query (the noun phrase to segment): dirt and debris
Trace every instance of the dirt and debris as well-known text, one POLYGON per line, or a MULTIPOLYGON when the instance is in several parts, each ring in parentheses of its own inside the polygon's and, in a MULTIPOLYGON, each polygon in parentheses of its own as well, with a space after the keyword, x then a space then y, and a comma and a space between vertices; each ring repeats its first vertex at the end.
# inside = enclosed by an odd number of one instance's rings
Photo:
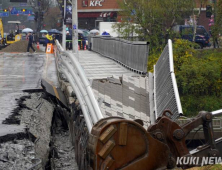
MULTIPOLYGON (((27 52, 28 41, 26 40, 20 40, 22 41, 18 41, 14 43, 9 45, 5 48, 1 50, 0 51, 1 52, 27 52)), ((38 49, 37 49, 36 45, 33 45, 33 47, 36 51, 37 52, 44 52, 42 51, 38 49)), ((30 52, 33 52, 31 48, 30 47, 30 52)))
POLYGON ((26 133, 31 135, 27 135, 22 138, 17 139, 17 134, 13 134, 14 136, 14 140, 11 136, 11 141, 8 141, 0 144, 0 169, 8 169, 6 170, 15 169, 21 169, 21 170, 30 168, 36 164, 36 162, 41 162, 41 166, 44 167, 48 161, 48 156, 50 151, 50 147, 49 145, 51 137, 51 124, 55 106, 53 102, 51 102, 49 98, 48 101, 45 96, 46 94, 42 92, 37 93, 30 93, 29 96, 24 96, 17 100, 21 108, 17 108, 18 112, 14 118, 19 122, 18 126, 21 125, 25 125, 26 129, 26 133), (27 152, 27 146, 31 151, 26 153, 27 152), (31 156, 28 156, 30 152, 31 156))
POLYGON ((36 137, 35 146, 36 154, 38 158, 42 158, 43 162, 43 167, 46 163, 48 158, 49 150, 50 150, 49 146, 51 135, 51 124, 54 110, 55 106, 54 103, 49 101, 45 99, 46 94, 44 93, 33 93, 29 95, 31 95, 31 99, 25 100, 24 103, 28 108, 32 108, 32 110, 27 109, 23 109, 19 112, 22 116, 21 121, 21 123, 26 124, 27 127, 29 132, 36 137))
POLYGON ((65 120, 63 116, 62 117, 61 109, 56 109, 55 113, 54 114, 54 118, 52 128, 52 136, 50 145, 51 145, 50 157, 50 161, 48 166, 46 166, 46 170, 52 169, 59 170, 78 170, 78 166, 75 160, 75 154, 74 147, 71 142, 70 137, 70 135, 68 127, 64 120, 65 120))
POLYGON ((15 100, 18 102, 18 106, 13 112, 15 116, 10 119, 16 119, 18 126, 25 125, 26 129, 26 135, 22 135, 15 134, 8 140, 0 142, 0 170, 29 169, 33 169, 34 166, 36 166, 41 170, 45 169, 46 170, 52 169, 59 170, 78 170, 77 164, 75 160, 75 151, 70 139, 69 129, 63 114, 64 110, 68 115, 69 111, 66 109, 61 107, 55 100, 52 96, 47 94, 43 92, 31 92, 26 94, 15 100), (18 112, 15 114, 16 110, 18 112))
POLYGON ((26 139, 22 140, 15 140, 5 143, 0 144, 0 169, 5 170, 24 169, 28 169, 33 166, 33 161, 35 160, 36 156, 35 152, 34 143, 26 139))

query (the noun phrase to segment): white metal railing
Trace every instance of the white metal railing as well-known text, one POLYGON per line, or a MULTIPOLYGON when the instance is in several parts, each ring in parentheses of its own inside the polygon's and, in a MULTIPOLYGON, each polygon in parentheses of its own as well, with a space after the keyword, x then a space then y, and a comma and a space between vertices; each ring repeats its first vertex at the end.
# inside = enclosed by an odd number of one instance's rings
POLYGON ((222 116, 222 109, 214 111, 211 112, 213 116, 222 116))
POLYGON ((158 61, 154 67, 154 99, 155 115, 156 119, 160 116, 162 116, 163 111, 167 109, 171 110, 173 114, 171 118, 174 120, 181 114, 182 114, 182 108, 181 104, 178 90, 174 71, 173 58, 173 54, 172 41, 168 39, 168 43, 164 49, 158 61))
POLYGON ((129 69, 142 74, 146 74, 147 72, 147 67, 148 55, 149 49, 148 42, 142 41, 128 41, 120 38, 116 38, 108 36, 95 36, 93 37, 89 37, 89 41, 90 47, 91 50, 96 52, 119 63, 125 67, 129 69))
POLYGON ((60 69, 61 72, 65 75, 73 89, 74 90, 77 97, 81 106, 82 111, 85 119, 88 130, 91 131, 93 125, 101 119, 103 118, 103 116, 100 109, 97 101, 96 100, 89 82, 87 78, 83 69, 74 54, 71 53, 64 50, 57 40, 56 41, 56 49, 55 54, 59 61, 62 65, 60 69))

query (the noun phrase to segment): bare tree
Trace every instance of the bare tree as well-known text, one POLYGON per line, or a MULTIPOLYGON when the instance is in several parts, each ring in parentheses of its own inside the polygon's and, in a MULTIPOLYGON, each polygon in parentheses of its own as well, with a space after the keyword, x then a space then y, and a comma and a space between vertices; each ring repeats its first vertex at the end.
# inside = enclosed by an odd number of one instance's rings
POLYGON ((44 23, 47 23, 46 26, 49 30, 50 29, 54 28, 59 29, 60 25, 57 24, 59 24, 58 20, 61 20, 61 12, 59 8, 57 7, 52 7, 54 8, 50 8, 45 16, 44 21, 44 23))
POLYGON ((30 6, 34 9, 36 20, 36 27, 37 41, 39 36, 40 30, 41 30, 43 26, 44 14, 46 14, 48 11, 52 2, 51 0, 29 0, 28 2, 30 6))

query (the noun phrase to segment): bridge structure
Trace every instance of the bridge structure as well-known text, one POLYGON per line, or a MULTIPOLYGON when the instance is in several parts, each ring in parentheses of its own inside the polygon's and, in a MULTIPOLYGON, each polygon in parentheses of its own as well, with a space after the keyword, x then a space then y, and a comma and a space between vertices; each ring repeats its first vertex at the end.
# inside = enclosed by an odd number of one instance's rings
MULTIPOLYGON (((94 127, 108 117, 120 117, 129 120, 135 121, 139 123, 146 129, 151 125, 155 123, 158 117, 162 116, 165 110, 170 110, 165 114, 175 122, 183 113, 178 90, 174 70, 172 41, 169 40, 154 68, 154 73, 147 73, 147 67, 149 46, 147 42, 131 42, 115 38, 101 37, 94 37, 90 39, 90 49, 93 51, 79 51, 78 55, 64 50, 58 42, 55 43, 57 47, 55 53, 58 69, 60 73, 59 79, 61 83, 69 82, 66 88, 73 89, 74 93, 72 92, 67 93, 67 98, 72 97, 73 93, 78 100, 84 116, 84 120, 88 129, 88 133, 77 126, 82 126, 83 121, 79 117, 74 118, 73 128, 80 134, 87 134, 98 129, 94 127)), ((76 156, 80 157, 81 153, 87 150, 83 143, 76 139, 77 135, 73 135, 73 141, 77 147, 82 149, 76 151, 76 156)), ((104 147, 110 147, 105 144, 99 154, 103 159, 102 166, 107 166, 106 161, 110 160, 107 156, 112 151, 107 151, 104 147), (109 153, 103 153, 103 149, 106 151, 109 153)), ((216 129, 216 136, 220 137, 222 124, 220 119, 216 119, 212 121, 216 129)), ((204 139, 204 135, 198 135, 194 138, 196 132, 192 132, 186 139, 204 139)), ((189 119, 179 121, 180 125, 191 121, 189 119)), ((84 165, 79 160, 80 168, 84 169, 84 165)), ((88 137, 79 135, 80 138, 87 140, 88 137)), ((90 144, 90 140, 96 140, 92 137, 88 139, 90 144)))
MULTIPOLYGON (((78 98, 85 95, 89 96, 91 95, 90 91, 83 91, 89 86, 91 87, 93 97, 88 101, 82 97, 82 105, 86 106, 86 111, 89 116, 91 124, 94 124, 98 119, 95 122, 93 117, 98 117, 119 116, 131 120, 142 119, 145 128, 154 123, 157 117, 159 117, 165 109, 172 110, 174 120, 181 114, 182 116, 182 110, 173 67, 172 43, 170 39, 154 69, 154 73, 147 73, 148 51, 148 42, 131 42, 113 38, 96 37, 91 40, 90 39, 92 51, 79 51, 79 56, 78 58, 70 52, 65 51, 58 42, 55 54, 57 58, 57 63, 58 69, 61 74, 64 74, 71 87, 76 90, 81 94, 78 98), (92 111, 94 107, 99 108, 99 116, 91 115, 90 110, 92 111), (98 107, 93 105, 92 103, 98 103, 98 107), (64 67, 59 67, 61 63, 64 67)), ((97 114, 95 110, 93 111, 97 114)))
MULTIPOLYGON (((149 59, 149 46, 147 42, 132 42, 115 38, 97 36, 90 39, 90 47, 91 51, 79 51, 78 55, 63 49, 57 40, 56 42, 54 55, 43 55, 38 58, 27 58, 26 54, 19 54, 23 57, 17 58, 14 56, 20 66, 17 70, 7 67, 8 73, 1 73, 1 77, 7 77, 8 79, 0 84, 2 88, 0 95, 0 103, 6 106, 8 111, 6 118, 10 113, 10 106, 5 104, 12 99, 4 100, 7 95, 3 91, 8 90, 14 99, 21 95, 21 90, 30 89, 34 90, 40 88, 42 77, 48 83, 52 85, 56 97, 61 100, 54 86, 60 86, 65 95, 68 102, 67 106, 72 110, 70 114, 64 113, 69 127, 72 142, 75 147, 75 154, 79 169, 88 169, 90 162, 95 162, 90 166, 94 169, 109 169, 108 167, 120 168, 129 166, 132 170, 141 165, 137 163, 146 160, 146 165, 155 158, 155 155, 149 155, 147 146, 152 145, 152 141, 147 144, 149 136, 147 133, 149 126, 154 124, 158 118, 167 110, 165 115, 176 121, 183 113, 177 86, 173 65, 173 54, 172 41, 169 40, 154 68, 154 73, 147 73, 147 63, 149 59), (129 154, 128 149, 136 153, 135 157, 128 157, 124 162, 116 163, 119 156, 116 150, 121 150, 122 156, 129 154), (30 65, 29 70, 23 70, 19 68, 27 69, 26 65, 30 65), (24 80, 24 74, 28 74, 26 80, 24 80), (135 160, 136 156, 145 155, 135 160), (9 83, 9 79, 16 83, 9 83), (138 151, 140 144, 142 149, 138 151), (124 151, 120 149, 127 147, 124 151), (136 145, 131 144, 136 141, 136 145)), ((13 133, 25 131, 25 127, 8 127, 11 125, 5 125, 1 124, 0 136, 8 133, 7 129, 12 128, 13 133)), ((222 125, 221 119, 215 119, 214 124, 219 134, 221 133, 222 125)), ((3 63, 8 62, 8 66, 12 63, 3 57, 0 61, 3 63)), ((189 119, 179 121, 181 124, 189 122, 189 119)), ((215 111, 215 114, 221 113, 222 111, 215 111)), ((162 157, 166 156, 163 152, 162 157)), ((159 142, 155 141, 153 145, 159 142)))

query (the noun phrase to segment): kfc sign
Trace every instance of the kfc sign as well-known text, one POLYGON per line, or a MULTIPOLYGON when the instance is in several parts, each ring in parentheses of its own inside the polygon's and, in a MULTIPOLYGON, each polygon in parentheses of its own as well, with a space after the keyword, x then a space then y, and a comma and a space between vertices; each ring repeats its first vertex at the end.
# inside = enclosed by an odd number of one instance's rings
POLYGON ((90 0, 90 2, 89 6, 102 6, 102 3, 105 1, 103 0, 90 0))
POLYGON ((82 2, 82 6, 85 7, 89 6, 88 5, 88 0, 83 0, 82 2))

